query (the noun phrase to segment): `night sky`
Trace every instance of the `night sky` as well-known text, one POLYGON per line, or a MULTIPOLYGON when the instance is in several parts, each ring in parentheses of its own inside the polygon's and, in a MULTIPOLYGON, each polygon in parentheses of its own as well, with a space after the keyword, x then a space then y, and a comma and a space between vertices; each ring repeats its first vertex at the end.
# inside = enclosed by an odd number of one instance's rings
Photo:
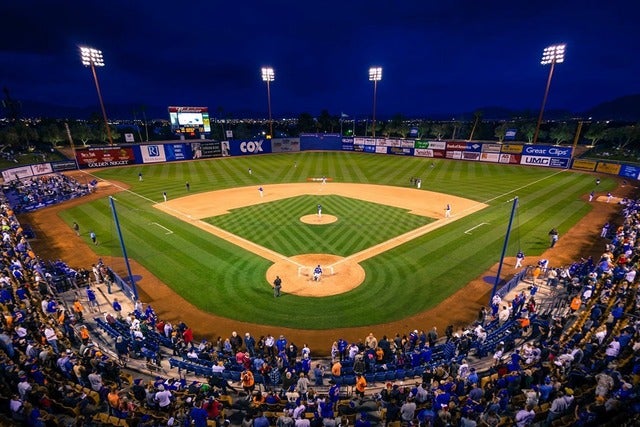
POLYGON ((213 114, 221 106, 228 115, 246 112, 267 115, 267 92, 259 71, 264 64, 275 68, 275 80, 271 85, 273 117, 309 112, 316 116, 324 107, 334 114, 345 113, 353 117, 372 114, 373 84, 367 80, 369 66, 383 66, 383 80, 378 84, 377 111, 380 116, 401 113, 408 117, 470 111, 480 107, 499 106, 516 109, 539 109, 549 69, 539 64, 543 47, 562 42, 568 44, 565 62, 556 67, 547 108, 580 111, 620 96, 640 93, 640 32, 637 22, 640 10, 639 1, 478 1, 316 1, 137 1, 127 0, 43 1, 4 1, 0 8, 0 87, 8 87, 14 98, 76 107, 97 106, 97 96, 90 70, 81 65, 78 50, 80 44, 103 50, 106 66, 97 70, 105 103, 156 106, 181 105, 208 106, 213 114))

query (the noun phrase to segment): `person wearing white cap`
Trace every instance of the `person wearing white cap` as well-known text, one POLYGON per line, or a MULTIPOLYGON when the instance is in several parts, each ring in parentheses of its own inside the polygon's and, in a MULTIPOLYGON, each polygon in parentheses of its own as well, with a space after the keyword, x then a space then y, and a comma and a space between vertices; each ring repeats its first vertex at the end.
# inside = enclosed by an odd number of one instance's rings
POLYGON ((171 407, 171 402, 172 396, 171 391, 165 389, 164 385, 160 385, 157 387, 158 391, 155 395, 154 399, 158 404, 160 410, 168 412, 171 407))

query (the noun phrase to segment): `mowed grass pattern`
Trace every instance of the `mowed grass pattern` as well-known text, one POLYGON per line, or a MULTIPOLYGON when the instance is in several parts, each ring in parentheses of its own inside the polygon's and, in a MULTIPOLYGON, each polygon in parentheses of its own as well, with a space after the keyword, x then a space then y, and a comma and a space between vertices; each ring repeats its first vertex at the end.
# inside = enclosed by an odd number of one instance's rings
MULTIPOLYGON (((201 309, 242 321, 307 329, 321 329, 377 324, 404 318, 434 306, 478 276, 499 259, 513 198, 518 195, 520 203, 509 247, 510 256, 521 247, 528 256, 538 254, 548 247, 548 229, 557 226, 561 238, 591 207, 582 200, 595 186, 591 175, 553 169, 502 165, 484 163, 334 152, 304 152, 297 153, 221 159, 108 169, 96 173, 100 178, 125 183, 131 189, 116 196, 119 216, 129 256, 137 260, 186 299, 201 309), (151 205, 161 201, 163 190, 173 199, 187 194, 185 183, 189 181, 192 193, 242 186, 268 187, 271 183, 306 182, 307 178, 325 175, 338 182, 369 183, 407 187, 412 176, 421 177, 424 189, 453 194, 487 203, 489 207, 364 262, 366 278, 361 286, 345 294, 323 298, 306 298, 289 295, 274 299, 265 275, 269 262, 178 219, 158 211, 151 205), (474 229, 470 235, 464 232, 482 223, 488 223, 474 229), (138 172, 143 172, 144 182, 138 182, 138 172), (160 225, 174 232, 169 235, 160 225)), ((78 221, 88 242, 88 229, 96 230, 100 244, 96 249, 99 254, 121 255, 107 199, 75 207, 61 214, 68 224, 78 221)), ((365 227, 364 234, 375 234, 392 225, 383 223, 368 210, 359 213, 361 224, 377 224, 365 227)), ((358 242, 355 236, 334 246, 339 253, 351 253, 358 242)), ((281 225, 277 233, 265 222, 264 227, 254 226, 253 234, 288 234, 281 225)), ((605 193, 615 187, 614 179, 604 178, 597 190, 605 193)), ((310 207, 303 203, 305 212, 313 213, 314 200, 310 207)))
POLYGON ((291 256, 308 253, 325 253, 343 256, 348 256, 434 221, 433 219, 409 213, 407 210, 335 195, 325 196, 312 196, 306 195, 233 210, 228 214, 204 219, 204 221, 284 255, 291 256), (305 215, 317 215, 317 204, 323 205, 323 215, 333 215, 339 218, 337 222, 321 226, 304 224, 299 219, 305 215))

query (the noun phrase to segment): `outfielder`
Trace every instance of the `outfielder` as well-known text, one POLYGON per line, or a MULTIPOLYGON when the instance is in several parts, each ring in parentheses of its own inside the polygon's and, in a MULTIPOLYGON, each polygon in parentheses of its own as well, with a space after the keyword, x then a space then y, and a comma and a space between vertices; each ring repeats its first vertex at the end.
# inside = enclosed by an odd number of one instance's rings
POLYGON ((321 218, 322 216, 322 208, 321 204, 318 204, 317 207, 317 214, 318 218, 321 218))

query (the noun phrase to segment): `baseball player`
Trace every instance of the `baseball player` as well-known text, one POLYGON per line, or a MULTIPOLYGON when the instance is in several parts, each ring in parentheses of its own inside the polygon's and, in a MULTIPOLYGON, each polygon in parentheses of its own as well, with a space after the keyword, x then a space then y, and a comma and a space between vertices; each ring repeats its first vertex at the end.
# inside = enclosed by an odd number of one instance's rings
POLYGON ((450 218, 451 216, 451 205, 449 204, 447 204, 445 210, 445 218, 450 218))
POLYGON ((165 202, 167 202, 167 193, 165 192, 162 193, 164 201, 165 202))
POLYGON ((320 280, 322 273, 322 269, 320 265, 316 265, 318 266, 314 269, 313 276, 313 280, 316 281, 320 281, 320 280))
POLYGON ((261 198, 263 197, 263 188, 261 187, 260 186, 258 190, 261 198))
POLYGON ((322 208, 321 204, 318 204, 317 207, 317 212, 318 218, 321 218, 322 216, 322 208))
POLYGON ((522 267, 522 263, 525 257, 523 252, 520 250, 519 250, 516 256, 516 261, 515 268, 519 268, 522 267))

